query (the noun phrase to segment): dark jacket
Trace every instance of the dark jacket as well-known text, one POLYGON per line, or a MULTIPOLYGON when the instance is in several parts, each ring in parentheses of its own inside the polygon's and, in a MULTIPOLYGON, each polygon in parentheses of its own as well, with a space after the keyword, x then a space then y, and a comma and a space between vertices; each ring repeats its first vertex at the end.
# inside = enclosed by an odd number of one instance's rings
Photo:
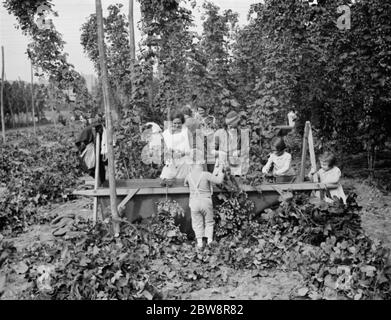
MULTIPOLYGON (((79 155, 83 152, 87 145, 92 142, 96 145, 96 135, 99 134, 102 138, 103 128, 103 124, 92 124, 83 129, 83 130, 80 134, 75 143, 78 149, 79 155)), ((99 173, 100 183, 105 182, 105 166, 107 163, 107 161, 103 161, 103 158, 101 154, 99 154, 99 173)), ((83 159, 79 157, 80 161, 80 165, 82 166, 83 170, 87 172, 91 177, 95 178, 95 168, 88 169, 84 164, 83 159)))

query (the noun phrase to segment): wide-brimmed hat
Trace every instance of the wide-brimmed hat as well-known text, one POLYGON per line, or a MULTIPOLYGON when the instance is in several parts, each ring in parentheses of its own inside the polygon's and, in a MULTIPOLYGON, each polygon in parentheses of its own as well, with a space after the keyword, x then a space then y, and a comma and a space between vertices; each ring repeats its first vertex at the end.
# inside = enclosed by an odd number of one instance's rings
POLYGON ((230 111, 227 115, 225 119, 225 121, 227 125, 232 125, 230 124, 236 123, 240 121, 240 115, 235 111, 230 111))

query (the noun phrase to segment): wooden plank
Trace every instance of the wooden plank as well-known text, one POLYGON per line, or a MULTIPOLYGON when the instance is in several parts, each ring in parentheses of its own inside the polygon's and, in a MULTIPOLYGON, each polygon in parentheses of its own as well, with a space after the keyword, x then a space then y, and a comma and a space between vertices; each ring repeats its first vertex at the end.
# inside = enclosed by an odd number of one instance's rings
POLYGON ((113 134, 112 113, 109 94, 109 84, 107 66, 106 55, 104 43, 104 38, 103 17, 101 0, 95 0, 96 8, 96 15, 98 39, 98 45, 100 68, 100 73, 102 85, 103 96, 103 100, 105 108, 106 123, 107 145, 108 171, 110 198, 110 205, 113 221, 113 225, 115 236, 118 236, 120 231, 119 218, 117 207, 117 199, 116 190, 115 171, 113 142, 113 134))
MULTIPOLYGON (((140 189, 131 189, 128 194, 121 202, 118 206, 118 211, 120 216, 121 215, 126 206, 126 205, 131 199, 139 190, 140 189)), ((94 198, 97 199, 97 197, 94 198)))
MULTIPOLYGON (((310 155, 311 169, 315 171, 316 172, 317 170, 316 159, 315 155, 313 138, 311 126, 309 126, 308 139, 309 151, 310 155)), ((313 181, 316 182, 318 182, 318 176, 316 175, 313 176, 313 181)))
MULTIPOLYGON (((100 164, 99 158, 100 152, 100 134, 96 132, 96 137, 95 156, 95 172, 94 189, 97 190, 100 184, 100 174, 99 176, 100 164)), ((94 198, 93 215, 93 224, 95 225, 97 221, 98 211, 98 198, 96 197, 94 198)))
MULTIPOLYGON (((165 188, 165 187, 161 185, 161 180, 159 179, 124 179, 122 180, 116 180, 116 184, 117 188, 165 188)), ((177 179, 171 187, 182 187, 184 183, 184 179, 177 179)), ((94 185, 94 180, 86 180, 84 185, 94 185)), ((105 187, 108 187, 107 183, 106 183, 101 186, 105 187)))
MULTIPOLYGON (((279 190, 286 191, 288 190, 293 191, 302 191, 321 190, 325 188, 332 189, 338 188, 337 184, 306 183, 305 183, 299 183, 295 184, 277 184, 263 185, 258 187, 257 189, 251 186, 247 185, 242 185, 242 190, 248 192, 260 190, 261 191, 267 191, 276 192, 276 186, 279 190)), ((138 190, 137 195, 162 194, 162 195, 169 194, 189 194, 189 187, 176 187, 166 188, 160 187, 158 188, 141 188, 138 190)), ((73 192, 74 195, 89 196, 109 196, 109 188, 100 188, 97 190, 77 190, 73 192)), ((129 194, 129 190, 133 190, 138 188, 117 188, 117 195, 121 196, 125 196, 129 194)), ((220 188, 214 187, 214 192, 221 192, 220 188)))
POLYGON ((4 48, 5 47, 1 46, 2 56, 2 73, 1 92, 1 117, 2 131, 3 143, 6 143, 5 127, 4 108, 4 68, 4 48))
MULTIPOLYGON (((119 187, 162 187, 160 182, 162 181, 159 179, 123 179, 121 180, 116 180, 116 185, 119 187)), ((179 179, 175 182, 174 186, 178 185, 179 186, 183 186, 184 179, 179 179)), ((84 185, 92 185, 94 184, 94 180, 86 180, 84 185)))
POLYGON ((301 164, 300 169, 300 173, 298 178, 298 182, 302 182, 304 181, 305 171, 305 164, 307 149, 308 139, 308 135, 310 126, 310 122, 308 121, 306 121, 305 126, 303 140, 302 151, 301 164))

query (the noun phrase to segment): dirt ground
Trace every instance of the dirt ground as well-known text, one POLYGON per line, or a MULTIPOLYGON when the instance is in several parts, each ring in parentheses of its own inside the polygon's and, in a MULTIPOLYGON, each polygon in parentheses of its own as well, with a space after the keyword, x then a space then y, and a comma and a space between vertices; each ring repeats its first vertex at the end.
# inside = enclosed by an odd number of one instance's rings
POLYGON ((253 275, 255 274, 253 272, 246 270, 230 270, 229 274, 228 285, 222 287, 202 289, 197 291, 192 292, 186 296, 183 296, 183 299, 194 300, 206 300, 210 299, 217 300, 286 300, 291 299, 291 295, 295 296, 298 289, 302 288, 304 285, 302 277, 298 272, 266 271, 260 274, 253 275))
POLYGON ((358 194, 357 201, 362 207, 362 225, 367 234, 373 239, 377 239, 383 242, 385 246, 391 248, 391 194, 382 192, 380 190, 365 183, 360 182, 354 179, 346 179, 342 182, 346 189, 351 188, 358 194))
MULTIPOLYGON (((52 233, 54 228, 49 223, 39 225, 34 225, 30 227, 28 231, 17 237, 6 238, 7 241, 11 241, 19 252, 32 247, 40 243, 49 243, 55 241, 55 237, 52 233)), ((21 299, 21 293, 26 289, 32 285, 32 283, 27 282, 24 276, 24 270, 26 266, 23 261, 18 261, 20 262, 11 266, 14 272, 7 275, 7 280, 4 294, 0 300, 10 300, 21 299)), ((91 218, 92 206, 92 200, 87 198, 81 198, 62 204, 56 204, 43 208, 40 213, 52 216, 56 216, 60 214, 74 213, 87 219, 91 218)))
MULTIPOLYGON (((303 286, 301 275, 296 272, 268 271, 255 275, 249 270, 228 270, 229 279, 224 287, 206 288, 189 293, 181 298, 190 300, 197 299, 206 300, 210 299, 223 300, 231 299, 268 300, 290 299, 298 289, 303 286)), ((387 246, 391 248, 391 194, 382 192, 366 183, 356 179, 344 179, 342 183, 346 192, 354 191, 358 196, 358 201, 362 208, 362 224, 364 229, 371 238, 380 240, 387 246)), ((52 234, 53 228, 48 222, 47 224, 31 226, 27 232, 20 236, 6 239, 14 242, 15 246, 19 252, 38 243, 49 242, 55 240, 52 234)), ((81 198, 62 204, 58 204, 44 208, 42 213, 52 216, 59 214, 74 213, 85 218, 91 218, 92 210, 92 199, 86 198, 81 198)), ((33 284, 24 280, 23 269, 27 266, 21 261, 12 267, 15 271, 8 275, 5 291, 2 300, 29 298, 21 296, 21 292, 33 284)))

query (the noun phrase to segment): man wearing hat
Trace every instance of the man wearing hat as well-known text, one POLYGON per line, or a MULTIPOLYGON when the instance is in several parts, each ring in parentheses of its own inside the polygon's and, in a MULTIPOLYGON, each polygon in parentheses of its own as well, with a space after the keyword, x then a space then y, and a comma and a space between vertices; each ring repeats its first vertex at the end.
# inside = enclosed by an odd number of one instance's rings
POLYGON ((229 167, 232 176, 242 176, 245 172, 246 161, 245 157, 248 153, 247 149, 242 146, 242 131, 239 126, 240 122, 240 115, 235 111, 230 111, 225 118, 226 127, 216 131, 215 136, 215 157, 216 155, 215 171, 220 166, 229 167))
POLYGON ((206 108, 202 106, 198 106, 197 111, 195 114, 194 118, 200 123, 201 128, 202 128, 208 131, 211 131, 215 125, 216 121, 215 122, 215 117, 209 114, 208 115, 207 108, 206 108))

